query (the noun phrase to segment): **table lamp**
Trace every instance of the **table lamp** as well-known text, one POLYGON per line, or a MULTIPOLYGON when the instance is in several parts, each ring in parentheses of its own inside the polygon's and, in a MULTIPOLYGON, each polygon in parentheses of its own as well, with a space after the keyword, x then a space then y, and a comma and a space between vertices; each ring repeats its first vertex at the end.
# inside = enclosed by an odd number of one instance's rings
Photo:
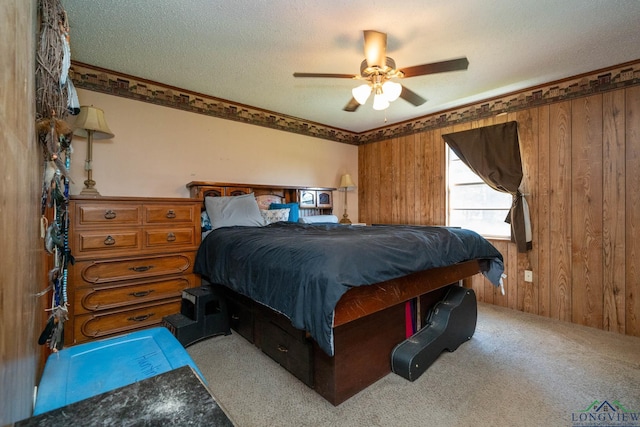
POLYGON ((342 218, 339 222, 342 224, 352 224, 351 220, 348 218, 347 207, 347 191, 354 189, 356 186, 352 180, 349 174, 344 174, 346 175, 342 175, 339 187, 339 191, 344 191, 344 213, 342 218))
POLYGON ((93 139, 108 139, 114 137, 105 120, 103 110, 92 106, 81 106, 79 115, 76 120, 74 134, 81 137, 86 137, 88 142, 87 153, 85 164, 85 169, 87 172, 87 180, 84 181, 85 186, 79 195, 97 196, 101 196, 95 187, 96 182, 92 178, 92 147, 93 139))

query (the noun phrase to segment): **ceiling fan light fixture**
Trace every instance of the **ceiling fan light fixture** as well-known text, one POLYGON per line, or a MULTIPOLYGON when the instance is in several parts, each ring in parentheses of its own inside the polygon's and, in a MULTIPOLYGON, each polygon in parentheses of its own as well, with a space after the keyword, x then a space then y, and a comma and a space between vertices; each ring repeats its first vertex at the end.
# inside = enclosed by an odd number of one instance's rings
POLYGON ((361 105, 365 104, 373 92, 374 97, 373 106, 374 110, 384 110, 393 102, 400 97, 409 103, 417 107, 428 101, 402 84, 390 81, 392 79, 399 79, 467 69, 470 61, 465 57, 443 61, 424 64, 398 69, 394 60, 386 56, 387 42, 387 34, 373 30, 364 30, 364 47, 365 59, 360 63, 360 75, 327 73, 293 73, 294 77, 338 78, 345 79, 356 79, 367 83, 352 89, 352 97, 342 110, 349 112, 355 112, 361 105))
POLYGON ((389 102, 386 97, 383 93, 378 93, 374 95, 373 108, 375 110, 383 110, 389 107, 389 102))
POLYGON ((352 89, 352 94, 355 100, 361 105, 365 104, 370 95, 372 90, 371 86, 367 84, 364 84, 359 86, 352 89))
POLYGON ((393 81, 387 80, 382 86, 382 91, 388 102, 392 102, 398 99, 402 91, 402 85, 393 81))

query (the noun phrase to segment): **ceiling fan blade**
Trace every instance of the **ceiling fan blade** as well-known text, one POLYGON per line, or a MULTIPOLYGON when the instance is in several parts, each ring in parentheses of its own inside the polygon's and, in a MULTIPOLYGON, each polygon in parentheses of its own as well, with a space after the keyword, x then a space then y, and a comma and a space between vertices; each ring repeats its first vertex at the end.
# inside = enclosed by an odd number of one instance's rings
POLYGON ((372 30, 364 30, 364 51, 365 57, 368 67, 373 67, 375 66, 383 68, 386 63, 387 34, 372 30))
POLYGON ((356 77, 354 74, 345 74, 323 73, 310 73, 298 72, 294 72, 293 75, 295 77, 311 77, 316 78, 314 77, 327 78, 347 78, 352 79, 356 77))
POLYGON ((345 111, 349 112, 353 112, 357 110, 360 105, 356 100, 356 99, 352 97, 351 99, 343 109, 345 111))
POLYGON ((402 72, 405 78, 410 77, 445 72, 463 70, 467 70, 469 62, 466 57, 445 61, 409 67, 401 69, 402 72))
POLYGON ((410 90, 404 86, 402 86, 402 90, 400 94, 400 97, 407 101, 415 106, 419 106, 425 103, 427 101, 426 100, 416 93, 410 90))

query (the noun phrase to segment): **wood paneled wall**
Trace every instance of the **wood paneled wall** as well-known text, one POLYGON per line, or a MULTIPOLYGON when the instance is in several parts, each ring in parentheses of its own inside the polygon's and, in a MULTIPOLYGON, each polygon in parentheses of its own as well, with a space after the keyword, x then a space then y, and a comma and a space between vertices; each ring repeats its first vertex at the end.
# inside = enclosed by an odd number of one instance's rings
POLYGON ((359 147, 359 221, 369 223, 417 224, 446 224, 446 152, 442 134, 514 120, 518 122, 524 176, 522 185, 530 206, 533 232, 533 251, 519 255, 514 244, 503 240, 492 241, 504 256, 507 277, 504 296, 479 274, 468 283, 476 292, 479 300, 552 318, 640 337, 640 271, 637 260, 640 255, 640 86, 627 88, 537 107, 366 145, 359 147), (526 268, 533 271, 534 282, 523 281, 526 268))
POLYGON ((41 152, 35 136, 35 93, 34 84, 36 0, 5 0, 0 8, 0 25, 2 32, 0 39, 0 54, 3 64, 0 70, 0 166, 3 178, 0 182, 0 230, 2 237, 0 248, 0 362, 0 425, 7 425, 30 416, 32 412, 33 394, 40 368, 42 347, 37 344, 38 336, 42 330, 44 318, 41 300, 34 295, 43 289, 44 275, 42 242, 39 238, 39 200, 41 152))

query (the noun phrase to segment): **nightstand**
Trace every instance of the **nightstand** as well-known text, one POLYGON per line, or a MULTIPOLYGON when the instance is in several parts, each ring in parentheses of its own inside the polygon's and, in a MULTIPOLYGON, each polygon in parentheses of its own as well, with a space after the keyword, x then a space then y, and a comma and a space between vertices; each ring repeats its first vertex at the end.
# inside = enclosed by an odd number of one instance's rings
POLYGON ((163 317, 180 312, 182 291, 200 285, 200 278, 192 273, 195 255, 200 242, 200 199, 112 197, 93 197, 71 196, 69 210, 70 214, 69 245, 76 264, 69 265, 68 287, 69 319, 65 324, 65 344, 70 345, 140 329, 159 325, 163 317))

